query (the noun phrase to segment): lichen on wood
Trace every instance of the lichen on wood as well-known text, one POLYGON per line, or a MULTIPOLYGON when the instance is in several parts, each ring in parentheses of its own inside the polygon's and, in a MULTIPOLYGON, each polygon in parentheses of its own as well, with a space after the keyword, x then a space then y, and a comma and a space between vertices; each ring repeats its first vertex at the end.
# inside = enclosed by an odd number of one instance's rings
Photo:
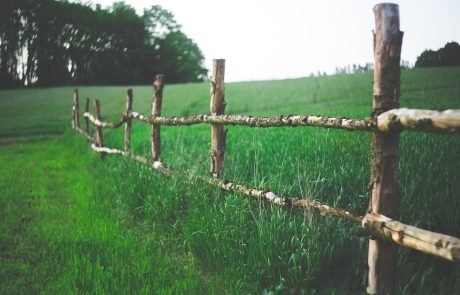
POLYGON ((138 112, 132 112, 128 115, 131 117, 147 123, 169 126, 185 126, 197 124, 212 124, 235 125, 241 125, 251 127, 295 127, 304 126, 321 127, 343 129, 351 131, 355 130, 360 131, 373 131, 372 121, 367 119, 355 119, 339 117, 334 117, 311 115, 284 115, 268 117, 257 117, 241 115, 210 115, 208 114, 185 117, 156 117, 146 116, 138 112))
POLYGON ((113 122, 106 122, 99 119, 98 119, 90 113, 89 112, 85 112, 83 115, 83 117, 88 118, 91 123, 93 123, 94 126, 104 128, 118 128, 123 125, 126 121, 127 116, 126 115, 122 115, 122 117, 119 121, 113 122))
MULTIPOLYGON (((174 117, 148 116, 133 111, 126 114, 130 118, 154 125, 173 126, 188 126, 198 124, 209 124, 240 125, 250 127, 259 127, 263 128, 274 127, 304 127, 308 126, 360 131, 380 131, 384 133, 402 130, 442 133, 451 133, 460 132, 460 109, 438 111, 434 110, 402 109, 392 109, 382 113, 376 117, 375 122, 369 119, 359 119, 313 115, 284 115, 268 117, 257 117, 242 115, 214 115, 206 114, 184 117, 172 116, 174 117)), ((116 128, 120 126, 125 122, 123 118, 116 122, 101 122, 97 120, 86 111, 83 116, 88 117, 93 124, 106 128, 116 128)))
POLYGON ((159 161, 151 161, 145 157, 140 156, 132 153, 128 151, 126 151, 115 149, 104 147, 100 147, 93 143, 90 147, 95 151, 99 153, 111 154, 120 155, 131 158, 132 159, 139 163, 151 166, 151 167, 168 175, 172 172, 170 170, 166 165, 159 161))
POLYGON ((395 131, 408 130, 442 133, 449 133, 460 132, 460 109, 446 110, 442 111, 414 109, 401 108, 399 109, 393 109, 380 114, 377 118, 377 127, 379 131, 386 133, 395 131))

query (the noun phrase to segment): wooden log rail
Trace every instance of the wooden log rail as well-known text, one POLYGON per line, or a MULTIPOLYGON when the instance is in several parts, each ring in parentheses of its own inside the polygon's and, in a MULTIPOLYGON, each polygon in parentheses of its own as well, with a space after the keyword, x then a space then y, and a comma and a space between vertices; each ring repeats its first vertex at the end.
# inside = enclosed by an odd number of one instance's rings
POLYGON ((119 121, 113 122, 104 122, 96 119, 91 113, 87 112, 83 113, 83 117, 89 119, 95 126, 105 128, 117 128, 126 122, 126 116, 152 125, 173 126, 188 126, 198 124, 213 124, 236 125, 251 127, 260 127, 264 128, 271 127, 319 127, 341 129, 352 131, 374 131, 389 132, 397 130, 400 131, 404 130, 435 133, 460 133, 460 109, 445 110, 443 111, 425 110, 407 109, 394 109, 383 113, 377 117, 375 122, 369 119, 354 119, 338 117, 334 117, 310 115, 293 115, 265 117, 257 117, 241 115, 199 115, 184 117, 169 117, 147 116, 135 111, 125 114, 119 121))
POLYGON ((382 215, 376 214, 367 214, 362 220, 362 225, 364 229, 377 239, 388 241, 432 255, 438 256, 451 261, 460 260, 460 239, 446 235, 425 230, 412 226, 406 225, 382 215))
POLYGON ((115 122, 106 122, 98 119, 92 114, 88 112, 84 112, 86 113, 83 113, 83 117, 89 120, 94 126, 102 128, 118 128, 122 126, 126 121, 126 117, 125 114, 123 114, 121 119, 115 122))
POLYGON ((383 113, 377 117, 377 126, 380 131, 387 133, 395 131, 406 130, 440 133, 451 133, 460 132, 460 109, 448 110, 441 111, 401 108, 399 109, 394 109, 383 113))
POLYGON ((110 154, 119 155, 131 158, 137 162, 151 166, 151 167, 164 173, 169 176, 171 170, 164 164, 162 162, 158 161, 153 161, 153 162, 146 158, 138 155, 136 155, 128 151, 121 150, 104 147, 98 147, 96 143, 91 143, 91 148, 95 151, 99 153, 110 154))

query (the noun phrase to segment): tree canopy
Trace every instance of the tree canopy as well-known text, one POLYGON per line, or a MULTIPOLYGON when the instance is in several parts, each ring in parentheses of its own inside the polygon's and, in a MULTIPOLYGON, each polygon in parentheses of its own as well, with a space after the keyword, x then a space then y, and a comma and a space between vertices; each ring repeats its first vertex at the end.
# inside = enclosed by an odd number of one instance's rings
POLYGON ((430 50, 426 50, 416 59, 415 67, 429 67, 452 66, 460 66, 460 45, 456 42, 448 42, 444 47, 437 50, 437 51, 430 50))
POLYGON ((144 10, 143 15, 139 16, 133 8, 123 2, 116 2, 110 8, 104 9, 99 5, 94 8, 84 4, 50 0, 0 0, 0 88, 6 88, 26 86, 53 86, 75 84, 149 84, 155 74, 165 74, 169 83, 200 81, 206 76, 207 72, 203 65, 204 57, 197 44, 182 32, 172 13, 156 5, 144 10))

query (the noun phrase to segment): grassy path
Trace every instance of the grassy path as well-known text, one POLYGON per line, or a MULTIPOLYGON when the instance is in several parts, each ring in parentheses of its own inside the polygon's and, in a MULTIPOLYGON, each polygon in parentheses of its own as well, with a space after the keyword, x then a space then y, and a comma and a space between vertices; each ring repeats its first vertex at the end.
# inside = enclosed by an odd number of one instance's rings
POLYGON ((99 160, 94 154, 79 155, 86 144, 71 135, 63 138, 26 144, 19 144, 0 147, 0 251, 0 294, 24 294, 47 293, 65 294, 78 293, 99 294, 148 293, 202 293, 206 289, 192 259, 181 258, 180 264, 177 260, 182 254, 169 251, 160 243, 161 239, 151 232, 147 236, 129 230, 129 226, 120 224, 109 198, 103 197, 104 192, 96 187, 93 179, 98 170, 90 165, 99 160))

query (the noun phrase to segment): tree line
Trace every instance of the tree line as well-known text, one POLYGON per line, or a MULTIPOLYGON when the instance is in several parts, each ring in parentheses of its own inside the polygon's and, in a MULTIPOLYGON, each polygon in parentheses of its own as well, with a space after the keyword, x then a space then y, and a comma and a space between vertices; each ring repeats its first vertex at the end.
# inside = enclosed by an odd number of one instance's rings
POLYGON ((207 71, 203 65, 204 57, 197 44, 182 32, 172 13, 157 5, 143 11, 143 15, 138 15, 132 7, 122 2, 116 2, 109 8, 102 8, 99 4, 94 7, 85 4, 51 0, 0 0, 0 88, 10 88, 28 86, 53 86, 77 84, 83 85, 132 84, 146 84, 151 82, 153 76, 160 73, 165 74, 169 83, 190 82, 202 80, 206 77, 207 71))
POLYGON ((429 67, 452 66, 460 66, 460 45, 456 42, 448 42, 444 47, 439 49, 436 51, 428 49, 423 52, 416 60, 415 67, 429 67))

